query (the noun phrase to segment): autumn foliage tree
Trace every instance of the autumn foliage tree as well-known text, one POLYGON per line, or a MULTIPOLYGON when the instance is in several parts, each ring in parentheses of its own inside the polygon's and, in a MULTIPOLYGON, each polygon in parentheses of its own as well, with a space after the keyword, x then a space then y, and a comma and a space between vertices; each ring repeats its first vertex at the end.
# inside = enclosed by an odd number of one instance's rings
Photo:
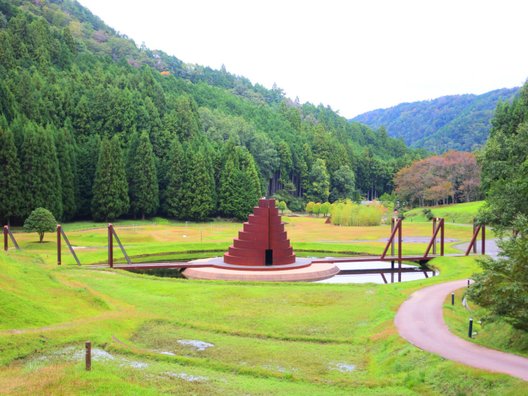
POLYGON ((395 176, 396 191, 399 198, 411 204, 426 205, 432 205, 456 202, 469 202, 480 198, 480 168, 473 153, 450 151, 442 155, 434 156, 422 160, 416 161, 409 166, 401 169, 395 176))

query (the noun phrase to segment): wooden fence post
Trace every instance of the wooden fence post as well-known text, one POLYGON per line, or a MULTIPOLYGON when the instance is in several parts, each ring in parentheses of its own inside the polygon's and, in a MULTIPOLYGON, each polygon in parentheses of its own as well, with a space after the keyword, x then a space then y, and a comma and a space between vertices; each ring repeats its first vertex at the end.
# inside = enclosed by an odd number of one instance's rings
POLYGON ((481 254, 484 255, 486 254, 485 241, 486 243, 486 231, 485 224, 482 224, 481 229, 481 239, 482 237, 481 244, 481 254))
POLYGON ((90 341, 86 341, 85 346, 86 351, 85 354, 85 369, 88 371, 92 370, 91 369, 91 343, 90 341))
POLYGON ((58 223, 56 228, 57 236, 57 265, 61 265, 61 225, 59 224, 58 223))
POLYGON ((108 263, 111 268, 113 268, 113 226, 110 222, 108 225, 108 263))
POLYGON ((445 222, 444 218, 442 218, 440 219, 441 229, 441 244, 440 255, 443 256, 444 256, 444 248, 445 226, 445 222))
POLYGON ((398 282, 401 282, 401 278, 402 272, 401 273, 402 265, 402 220, 400 219, 397 224, 398 228, 398 278, 398 282))
POLYGON ((3 228, 4 242, 4 251, 8 251, 8 227, 6 224, 3 228))

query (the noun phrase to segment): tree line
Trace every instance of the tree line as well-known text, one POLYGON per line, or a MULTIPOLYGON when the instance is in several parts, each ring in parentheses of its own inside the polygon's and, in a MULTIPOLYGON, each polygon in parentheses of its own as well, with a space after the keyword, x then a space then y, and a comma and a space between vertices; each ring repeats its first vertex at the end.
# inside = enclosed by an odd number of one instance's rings
POLYGON ((480 168, 474 153, 450 151, 441 155, 433 156, 413 162, 410 166, 402 168, 395 176, 395 190, 400 200, 411 205, 417 204, 421 206, 475 201, 481 198, 480 185, 480 168))
POLYGON ((486 194, 486 203, 478 221, 494 226, 494 230, 500 237, 498 244, 500 250, 498 259, 486 258, 481 260, 482 272, 474 276, 475 282, 468 291, 471 298, 480 305, 489 309, 491 319, 504 319, 525 333, 521 336, 525 338, 528 327, 528 207, 525 200, 528 195, 528 169, 526 165, 528 160, 528 83, 526 83, 512 103, 505 102, 498 105, 493 120, 489 138, 479 156, 479 161, 482 166, 482 187, 486 194))

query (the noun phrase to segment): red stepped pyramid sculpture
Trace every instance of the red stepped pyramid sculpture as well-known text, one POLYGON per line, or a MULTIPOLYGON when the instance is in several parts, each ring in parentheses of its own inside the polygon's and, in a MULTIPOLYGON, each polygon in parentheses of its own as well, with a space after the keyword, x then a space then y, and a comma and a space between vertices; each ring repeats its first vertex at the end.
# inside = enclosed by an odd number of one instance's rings
POLYGON ((275 199, 260 199, 259 204, 248 217, 248 221, 243 223, 243 231, 239 231, 239 237, 234 239, 234 243, 224 255, 224 263, 236 265, 249 266, 280 266, 295 263, 296 258, 292 248, 277 208, 275 208, 275 199))

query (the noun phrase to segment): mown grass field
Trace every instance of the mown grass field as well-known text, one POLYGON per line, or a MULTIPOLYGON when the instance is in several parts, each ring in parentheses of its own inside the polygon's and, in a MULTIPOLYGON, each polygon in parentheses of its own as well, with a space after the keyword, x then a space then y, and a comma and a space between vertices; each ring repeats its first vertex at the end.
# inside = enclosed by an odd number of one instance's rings
MULTIPOLYGON (((478 269, 473 258, 442 257, 432 261, 441 271, 440 276, 425 280, 385 285, 364 284, 256 283, 192 281, 172 278, 160 278, 107 269, 95 270, 68 263, 60 267, 55 264, 55 243, 35 244, 36 234, 16 234, 24 250, 0 254, 0 394, 125 394, 138 395, 178 394, 325 395, 389 395, 440 394, 444 395, 475 394, 517 395, 525 393, 525 383, 507 376, 487 373, 450 362, 415 348, 398 336, 392 320, 398 307, 413 291, 431 283, 466 277, 478 269), (82 354, 85 340, 92 340, 95 349, 92 372, 83 371, 82 354), (190 339, 214 345, 202 350, 189 344, 190 339)), ((136 254, 149 252, 186 251, 229 245, 241 225, 233 223, 183 224, 156 220, 151 222, 117 224, 118 233, 128 249, 136 254)), ((378 239, 387 237, 388 227, 348 228, 325 225, 323 219, 287 218, 289 236, 295 246, 313 250, 334 247, 336 251, 364 252, 378 249, 378 239)), ((87 248, 78 250, 83 264, 105 259, 106 230, 98 225, 78 223, 64 226, 73 243, 87 248)), ((408 235, 430 235, 430 223, 406 228, 408 235)), ((455 226, 451 234, 468 239, 468 227, 455 226)), ((408 249, 421 249, 421 244, 409 244, 408 249)))
MULTIPOLYGON (((128 220, 116 222, 114 227, 133 262, 176 260, 184 260, 221 255, 231 244, 241 228, 240 222, 217 221, 205 223, 190 223, 174 222, 162 219, 155 219, 151 221, 136 221, 128 220)), ((325 219, 321 217, 285 217, 286 230, 294 248, 299 255, 330 256, 334 254, 381 254, 390 235, 390 227, 386 225, 370 227, 343 227, 325 223, 325 219)), ((103 263, 107 261, 107 224, 82 222, 62 225, 70 241, 76 248, 76 252, 82 264, 103 263)), ((431 222, 412 223, 403 222, 403 255, 414 255, 423 253, 433 232, 431 222)), ((23 250, 37 253, 46 263, 56 263, 56 238, 54 233, 46 233, 44 244, 38 243, 37 233, 25 233, 15 228, 14 233, 23 250)), ((445 237, 455 241, 446 243, 446 254, 461 252, 455 246, 471 238, 471 228, 463 224, 452 224, 446 223, 445 237)), ((67 264, 74 263, 74 259, 63 245, 63 262, 67 264)), ((118 263, 125 261, 115 242, 115 258, 118 263)), ((490 229, 488 237, 493 235, 490 229)))
MULTIPOLYGON (((459 204, 447 205, 428 207, 432 212, 435 217, 443 217, 446 223, 471 224, 484 204, 484 201, 478 201, 474 202, 471 202, 459 204)), ((406 212, 405 213, 405 218, 407 222, 426 222, 427 220, 423 212, 423 208, 415 208, 406 212)))

